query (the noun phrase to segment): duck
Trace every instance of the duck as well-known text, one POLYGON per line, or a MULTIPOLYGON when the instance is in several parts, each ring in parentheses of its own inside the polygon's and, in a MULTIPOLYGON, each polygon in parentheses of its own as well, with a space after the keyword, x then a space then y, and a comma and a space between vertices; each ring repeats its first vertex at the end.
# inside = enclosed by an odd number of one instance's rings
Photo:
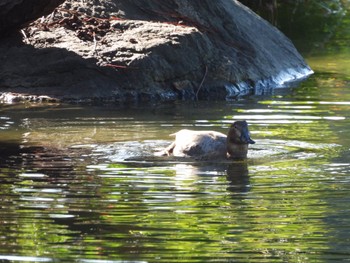
POLYGON ((199 131, 184 129, 170 135, 171 136, 175 136, 175 140, 167 147, 156 155, 182 157, 190 157, 196 159, 214 160, 219 158, 236 159, 243 159, 247 158, 248 148, 249 144, 253 144, 256 142, 251 139, 248 124, 245 120, 240 121, 235 121, 229 128, 227 135, 216 131, 199 131))

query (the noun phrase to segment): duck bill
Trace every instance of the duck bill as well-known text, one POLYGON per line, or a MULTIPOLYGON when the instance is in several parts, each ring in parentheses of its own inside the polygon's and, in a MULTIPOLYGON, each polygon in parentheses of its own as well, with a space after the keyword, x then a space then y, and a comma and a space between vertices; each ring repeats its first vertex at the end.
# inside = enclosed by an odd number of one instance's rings
POLYGON ((251 139, 250 134, 248 128, 247 128, 243 130, 240 138, 243 143, 250 144, 255 144, 255 141, 251 139))

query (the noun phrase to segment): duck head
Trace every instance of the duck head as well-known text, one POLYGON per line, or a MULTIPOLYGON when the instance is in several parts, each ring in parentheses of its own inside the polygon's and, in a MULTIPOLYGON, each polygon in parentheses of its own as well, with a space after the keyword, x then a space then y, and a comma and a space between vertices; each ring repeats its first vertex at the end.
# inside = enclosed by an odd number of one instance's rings
POLYGON ((246 158, 248 150, 248 146, 249 144, 253 144, 256 142, 251 139, 250 134, 248 127, 248 123, 245 121, 235 121, 231 126, 228 133, 227 138, 227 147, 228 157, 233 158, 246 158))
POLYGON ((231 126, 229 131, 229 135, 231 140, 232 141, 239 144, 253 144, 256 142, 251 139, 250 134, 248 127, 248 123, 245 121, 235 121, 231 126))

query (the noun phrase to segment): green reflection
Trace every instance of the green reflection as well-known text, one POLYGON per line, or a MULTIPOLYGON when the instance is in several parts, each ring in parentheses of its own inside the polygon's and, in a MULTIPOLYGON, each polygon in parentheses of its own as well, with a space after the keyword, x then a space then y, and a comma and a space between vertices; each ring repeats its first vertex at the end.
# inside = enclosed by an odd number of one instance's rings
POLYGON ((244 4, 250 7, 261 16, 277 27, 291 39, 300 51, 306 53, 319 54, 322 50, 330 48, 334 51, 343 46, 348 52, 347 44, 349 37, 349 29, 348 25, 349 21, 348 13, 350 6, 348 0, 300 0, 296 1, 270 0, 259 1, 251 0, 239 0, 244 4))
POLYGON ((137 122, 130 118, 123 119, 121 126, 116 124, 120 116, 112 118, 97 112, 98 116, 85 121, 83 125, 87 130, 94 126, 103 133, 103 124, 96 125, 96 119, 105 119, 108 127, 116 126, 112 132, 124 134, 124 127, 138 126, 136 131, 142 130, 144 140, 136 141, 133 134, 129 134, 125 142, 113 142, 107 137, 104 142, 95 141, 87 147, 77 145, 81 140, 77 134, 82 124, 73 113, 73 120, 65 119, 66 126, 59 130, 60 117, 50 119, 47 127, 37 130, 35 125, 31 126, 32 138, 23 142, 21 147, 13 143, 2 147, 13 150, 3 155, 0 171, 2 206, 0 231, 2 239, 1 254, 69 261, 85 259, 98 260, 165 262, 206 262, 210 261, 231 262, 325 262, 345 258, 349 255, 346 245, 349 239, 347 234, 349 220, 347 210, 349 166, 343 165, 348 162, 350 97, 345 80, 332 74, 317 74, 295 89, 279 90, 274 94, 263 97, 254 97, 249 100, 222 105, 214 103, 203 112, 201 108, 193 108, 190 118, 186 106, 172 122, 162 115, 151 121, 151 117, 137 117, 137 122), (114 161, 120 152, 148 147, 157 141, 148 141, 159 133, 159 140, 169 140, 167 134, 184 126, 199 129, 217 129, 224 132, 233 119, 247 119, 257 144, 252 146, 248 160, 234 163, 198 163, 167 159, 137 158, 126 161, 114 161), (66 144, 74 144, 67 149, 51 148, 44 142, 45 147, 27 147, 40 138, 42 142, 55 140, 50 134, 45 138, 44 131, 49 130, 52 123, 54 134, 65 133, 60 140, 74 134, 66 144))
MULTIPOLYGON (((335 132, 348 117, 349 105, 345 96, 332 91, 332 98, 326 93, 310 93, 309 89, 301 87, 290 94, 274 96, 255 102, 246 109, 228 110, 225 115, 205 121, 205 125, 235 118, 247 118, 259 145, 251 150, 256 154, 249 161, 230 164, 222 164, 167 162, 149 163, 137 162, 110 162, 91 164, 63 162, 64 158, 53 162, 36 149, 33 155, 22 155, 29 159, 21 164, 22 170, 1 169, 1 181, 12 183, 2 185, 2 195, 8 199, 8 203, 3 201, 2 223, 0 230, 5 240, 1 249, 1 254, 46 257, 65 260, 84 259, 124 260, 158 262, 200 262, 207 261, 272 262, 322 262, 327 252, 334 249, 329 242, 329 237, 335 238, 335 230, 327 222, 329 215, 335 212, 328 199, 333 197, 339 187, 331 174, 332 170, 323 169, 342 154, 345 134, 335 132), (282 124, 278 121, 289 118, 295 122, 282 124), (327 118, 340 116, 346 119, 334 120, 327 118), (343 99, 343 103, 335 103, 338 97, 343 99), (271 153, 274 148, 283 150, 271 153), (261 149, 265 154, 258 154, 261 149), (34 163, 29 162, 33 156, 34 163)), ((106 147, 106 155, 111 149, 106 147)), ((116 144, 117 150, 122 145, 116 144)))

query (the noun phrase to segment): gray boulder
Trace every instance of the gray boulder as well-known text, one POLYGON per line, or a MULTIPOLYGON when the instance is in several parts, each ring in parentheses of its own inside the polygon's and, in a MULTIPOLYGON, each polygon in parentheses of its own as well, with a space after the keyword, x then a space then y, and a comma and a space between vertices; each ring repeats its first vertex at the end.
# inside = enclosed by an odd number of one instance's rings
POLYGON ((18 42, 14 44, 4 38, 0 43, 0 56, 3 62, 0 66, 0 90, 4 101, 8 93, 29 94, 29 98, 42 95, 63 100, 124 102, 129 100, 144 101, 164 101, 180 99, 231 99, 238 95, 254 92, 259 93, 271 88, 284 85, 286 82, 299 80, 312 73, 310 69, 289 39, 278 30, 244 6, 233 0, 203 0, 199 1, 187 0, 83 0, 68 0, 54 14, 44 20, 36 21, 25 29, 24 45, 18 42))

